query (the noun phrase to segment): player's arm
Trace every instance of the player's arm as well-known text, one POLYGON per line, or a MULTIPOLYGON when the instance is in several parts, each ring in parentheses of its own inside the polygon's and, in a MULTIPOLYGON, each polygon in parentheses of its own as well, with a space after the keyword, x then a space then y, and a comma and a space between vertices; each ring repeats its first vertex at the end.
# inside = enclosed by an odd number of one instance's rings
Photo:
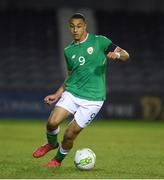
POLYGON ((69 71, 68 70, 67 75, 63 83, 60 87, 54 94, 56 94, 57 97, 60 98, 62 94, 65 90, 65 83, 69 76, 70 76, 71 72, 69 71))
POLYGON ((61 86, 59 87, 57 91, 52 94, 49 95, 44 98, 44 102, 49 105, 53 104, 55 102, 60 98, 62 94, 65 90, 65 83, 71 73, 72 72, 68 72, 68 74, 61 86))
POLYGON ((111 60, 120 59, 118 60, 127 61, 129 58, 129 53, 125 50, 112 43, 111 44, 108 48, 107 53, 107 57, 111 60))

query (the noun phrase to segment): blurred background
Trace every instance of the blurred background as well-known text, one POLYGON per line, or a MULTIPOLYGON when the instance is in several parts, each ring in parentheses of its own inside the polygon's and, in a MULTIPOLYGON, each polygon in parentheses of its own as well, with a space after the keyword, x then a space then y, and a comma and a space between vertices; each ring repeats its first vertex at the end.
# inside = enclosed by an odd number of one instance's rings
POLYGON ((164 0, 103 0, 99 1, 83 0, 76 1, 72 0, 66 1, 62 0, 58 1, 52 0, 0 0, 0 119, 9 118, 24 119, 28 118, 39 119, 47 119, 50 112, 50 107, 45 106, 43 102, 43 98, 50 93, 55 92, 62 83, 65 77, 65 62, 63 56, 63 49, 71 40, 68 28, 67 20, 74 12, 83 12, 87 19, 89 32, 104 35, 111 39, 114 43, 127 50, 130 55, 130 61, 126 62, 109 62, 107 70, 107 99, 102 110, 97 117, 103 119, 132 119, 155 120, 159 121, 164 120, 164 60, 164 0))

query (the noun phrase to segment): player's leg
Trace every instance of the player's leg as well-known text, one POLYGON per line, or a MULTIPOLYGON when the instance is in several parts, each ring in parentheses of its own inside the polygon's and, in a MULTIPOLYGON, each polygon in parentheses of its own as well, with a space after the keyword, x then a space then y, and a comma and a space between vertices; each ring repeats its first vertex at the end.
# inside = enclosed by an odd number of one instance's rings
POLYGON ((33 156, 36 158, 42 157, 43 156, 48 152, 53 149, 59 148, 58 147, 59 145, 57 141, 57 135, 59 132, 59 125, 64 119, 68 117, 71 113, 65 109, 61 107, 56 106, 52 112, 51 113, 48 120, 47 127, 47 139, 48 143, 43 145, 37 149, 33 152, 33 156))
POLYGON ((48 162, 47 167, 56 167, 60 166, 62 161, 66 156, 71 149, 72 149, 74 141, 78 135, 82 130, 83 128, 79 126, 75 120, 73 120, 69 125, 65 131, 63 139, 61 144, 59 148, 58 149, 56 156, 52 160, 48 162))
POLYGON ((48 161, 47 167, 58 167, 60 166, 62 161, 66 156, 73 146, 74 141, 77 136, 82 130, 83 129, 87 127, 88 125, 94 118, 101 108, 103 104, 103 101, 97 101, 99 102, 94 101, 90 101, 74 97, 74 100, 79 107, 78 107, 76 112, 74 115, 74 119, 70 124, 66 130, 64 135, 63 140, 61 145, 58 149, 56 156, 49 162, 48 161))
POLYGON ((65 109, 61 107, 59 107, 57 106, 51 114, 48 120, 47 127, 47 138, 48 142, 52 147, 56 147, 58 144, 57 139, 57 135, 59 132, 59 124, 70 115, 71 115, 71 113, 65 109))
POLYGON ((73 146, 74 141, 79 133, 86 127, 88 126, 88 125, 94 118, 101 108, 103 104, 103 101, 90 101, 82 99, 75 97, 69 93, 67 93, 68 96, 66 97, 72 99, 73 104, 62 104, 62 106, 69 110, 71 112, 76 112, 74 113, 74 119, 70 124, 66 130, 64 135, 62 143, 58 150, 56 156, 46 165, 49 167, 57 167, 61 165, 61 162, 66 156, 73 146))

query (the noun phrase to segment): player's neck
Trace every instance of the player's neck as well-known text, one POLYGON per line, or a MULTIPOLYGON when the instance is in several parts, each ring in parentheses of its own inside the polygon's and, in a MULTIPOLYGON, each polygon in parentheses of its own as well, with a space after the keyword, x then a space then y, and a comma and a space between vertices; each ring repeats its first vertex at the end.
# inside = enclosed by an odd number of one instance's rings
POLYGON ((88 33, 86 31, 81 38, 82 39, 80 39, 74 42, 77 43, 82 43, 87 40, 88 36, 88 33))

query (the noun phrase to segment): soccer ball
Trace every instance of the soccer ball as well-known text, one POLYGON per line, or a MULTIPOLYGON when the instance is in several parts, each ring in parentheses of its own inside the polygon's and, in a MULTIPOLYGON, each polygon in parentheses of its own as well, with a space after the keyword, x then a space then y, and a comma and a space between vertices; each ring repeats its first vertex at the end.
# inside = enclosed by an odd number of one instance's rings
POLYGON ((80 149, 76 151, 74 158, 74 163, 77 168, 81 170, 89 170, 93 168, 95 164, 96 160, 96 156, 94 152, 91 149, 87 148, 82 148, 84 149, 80 149))

